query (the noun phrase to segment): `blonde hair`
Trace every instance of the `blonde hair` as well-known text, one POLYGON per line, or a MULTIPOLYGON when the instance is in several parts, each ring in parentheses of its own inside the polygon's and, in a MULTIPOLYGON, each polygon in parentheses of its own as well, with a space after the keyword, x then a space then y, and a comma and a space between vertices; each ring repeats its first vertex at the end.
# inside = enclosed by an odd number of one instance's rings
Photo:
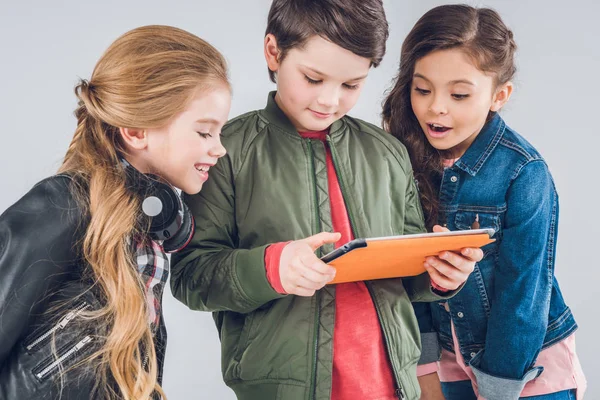
POLYGON ((78 122, 74 135, 59 172, 74 176, 73 182, 85 182, 72 188, 90 218, 82 245, 83 256, 103 297, 104 307, 92 315, 99 325, 105 328, 106 335, 102 348, 89 358, 97 363, 97 387, 104 392, 103 398, 147 399, 155 391, 164 395, 157 381, 158 368, 152 334, 148 321, 143 289, 133 257, 131 240, 144 232, 136 224, 140 204, 138 197, 126 187, 125 173, 119 166, 119 155, 126 152, 119 133, 119 127, 140 128, 153 128, 165 126, 176 115, 183 111, 197 91, 221 85, 229 88, 226 63, 222 55, 207 42, 183 30, 167 26, 145 26, 130 31, 118 38, 106 51, 96 65, 89 81, 82 80, 74 89, 79 101, 75 114, 78 122), (108 382, 113 378, 119 393, 115 393, 108 382), (149 355, 146 363, 143 352, 149 355))

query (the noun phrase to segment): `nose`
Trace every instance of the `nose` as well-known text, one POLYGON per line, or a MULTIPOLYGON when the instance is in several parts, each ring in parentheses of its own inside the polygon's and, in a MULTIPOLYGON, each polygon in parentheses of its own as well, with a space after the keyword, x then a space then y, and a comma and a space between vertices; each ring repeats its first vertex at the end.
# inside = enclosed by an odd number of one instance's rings
POLYGON ((220 138, 220 136, 218 136, 215 144, 211 147, 209 151, 209 155, 212 157, 218 158, 222 157, 226 154, 226 150, 222 144, 220 138))
POLYGON ((429 111, 434 114, 439 115, 444 115, 448 113, 447 107, 445 103, 441 98, 441 96, 432 96, 433 100, 430 105, 429 107, 429 111))
POLYGON ((333 85, 323 85, 322 89, 319 93, 319 95, 317 99, 317 103, 325 108, 329 109, 336 108, 339 104, 339 89, 333 85))

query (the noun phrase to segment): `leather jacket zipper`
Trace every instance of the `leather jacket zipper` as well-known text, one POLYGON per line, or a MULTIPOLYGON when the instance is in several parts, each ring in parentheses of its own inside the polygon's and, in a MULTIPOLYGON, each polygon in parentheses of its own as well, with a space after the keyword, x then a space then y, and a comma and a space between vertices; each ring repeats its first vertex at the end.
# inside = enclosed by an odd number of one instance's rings
POLYGON ((91 336, 86 336, 74 346, 67 351, 48 365, 39 372, 35 373, 36 377, 41 380, 43 379, 56 369, 59 368, 60 364, 75 354, 82 349, 93 340, 91 336))
POLYGON ((89 303, 83 302, 77 306, 74 310, 72 310, 63 317, 58 323, 41 335, 34 340, 28 345, 26 347, 27 351, 30 351, 50 337, 54 333, 59 330, 63 329, 78 315, 87 308, 89 307, 89 303))

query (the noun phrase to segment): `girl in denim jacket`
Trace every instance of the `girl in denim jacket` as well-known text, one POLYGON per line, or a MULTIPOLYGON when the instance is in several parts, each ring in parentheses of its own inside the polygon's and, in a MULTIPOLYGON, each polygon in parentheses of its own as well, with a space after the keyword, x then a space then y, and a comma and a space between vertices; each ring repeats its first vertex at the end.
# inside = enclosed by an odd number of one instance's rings
POLYGON ((420 372, 424 395, 430 398, 443 398, 437 378, 441 381, 441 390, 447 400, 489 399, 581 399, 587 386, 575 350, 574 332, 578 326, 565 302, 554 274, 558 216, 558 198, 553 181, 545 161, 532 145, 505 124, 498 112, 509 99, 513 89, 511 81, 516 70, 513 57, 516 47, 512 33, 494 10, 463 5, 445 5, 430 10, 415 25, 403 44, 398 77, 384 104, 384 126, 407 146, 418 183, 427 224, 430 229, 436 224, 445 225, 451 230, 478 228, 494 228, 496 241, 484 247, 484 259, 478 263, 462 291, 448 301, 415 305, 424 339, 423 354, 442 348, 441 359, 437 364, 420 366, 420 372))

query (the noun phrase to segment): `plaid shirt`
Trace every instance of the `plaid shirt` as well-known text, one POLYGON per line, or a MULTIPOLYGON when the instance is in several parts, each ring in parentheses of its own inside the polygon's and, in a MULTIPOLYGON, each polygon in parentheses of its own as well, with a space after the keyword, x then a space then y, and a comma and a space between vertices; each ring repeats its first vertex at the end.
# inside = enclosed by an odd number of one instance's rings
POLYGON ((169 272, 169 261, 165 252, 162 247, 161 243, 150 240, 136 241, 135 250, 135 254, 138 272, 145 289, 146 300, 149 312, 148 317, 148 321, 154 330, 156 328, 160 319, 163 291, 167 281, 169 272))

